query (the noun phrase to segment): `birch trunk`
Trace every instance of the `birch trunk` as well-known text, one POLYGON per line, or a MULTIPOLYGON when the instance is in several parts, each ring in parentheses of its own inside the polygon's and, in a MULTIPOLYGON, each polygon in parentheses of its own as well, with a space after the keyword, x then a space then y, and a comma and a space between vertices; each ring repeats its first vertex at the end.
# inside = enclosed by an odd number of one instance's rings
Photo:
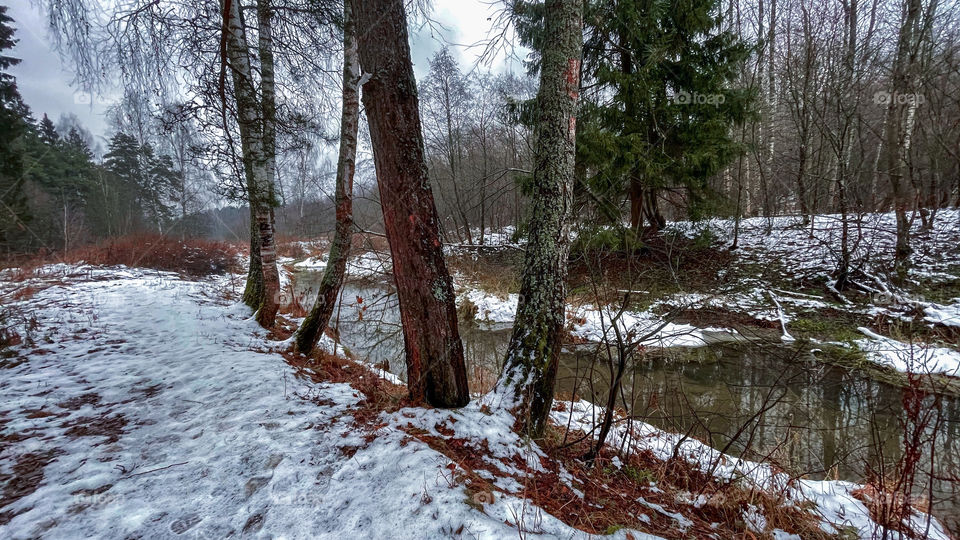
POLYGON ((441 407, 459 407, 468 403, 469 397, 462 343, 459 336, 453 287, 442 253, 436 208, 427 173, 416 83, 412 66, 403 0, 356 0, 354 12, 358 31, 358 53, 363 72, 371 76, 363 86, 362 98, 369 124, 386 234, 390 245, 403 329, 409 393, 411 400, 441 407))
POLYGON ((904 173, 910 141, 910 130, 912 126, 904 125, 910 121, 904 119, 905 107, 904 99, 909 99, 916 55, 916 37, 921 8, 921 0, 905 0, 902 23, 899 32, 897 49, 892 72, 891 94, 889 95, 887 145, 888 167, 897 226, 895 257, 895 264, 899 277, 905 277, 907 261, 910 254, 909 235, 910 223, 906 213, 909 204, 908 183, 904 181, 904 173))
MULTIPOLYGON (((278 307, 279 291, 279 276, 277 268, 273 226, 270 209, 273 189, 271 161, 264 145, 264 121, 262 106, 258 101, 253 79, 248 46, 238 0, 225 0, 223 8, 227 10, 226 49, 237 105, 237 120, 241 135, 244 166, 250 168, 247 174, 249 195, 253 222, 258 240, 263 289, 257 309, 257 321, 266 328, 273 325, 278 307)), ((261 66, 264 90, 272 95, 272 66, 261 66)), ((269 23, 266 28, 262 28, 260 42, 261 46, 272 46, 269 23)), ((251 267, 255 257, 251 253, 251 267)))
POLYGON ((335 186, 336 228, 327 263, 314 305, 298 330, 295 339, 296 348, 300 353, 309 354, 315 346, 322 331, 327 327, 335 306, 337 297, 343 282, 352 240, 353 219, 352 210, 352 192, 355 167, 359 113, 359 65, 351 0, 344 0, 344 56, 340 144, 335 186))
POLYGON ((542 436, 552 403, 564 321, 565 285, 569 247, 569 220, 574 180, 576 113, 579 87, 582 41, 582 0, 547 0, 545 7, 545 37, 537 102, 538 119, 535 125, 535 154, 533 206, 517 315, 504 366, 496 391, 505 397, 503 404, 517 414, 518 428, 535 438, 542 436))

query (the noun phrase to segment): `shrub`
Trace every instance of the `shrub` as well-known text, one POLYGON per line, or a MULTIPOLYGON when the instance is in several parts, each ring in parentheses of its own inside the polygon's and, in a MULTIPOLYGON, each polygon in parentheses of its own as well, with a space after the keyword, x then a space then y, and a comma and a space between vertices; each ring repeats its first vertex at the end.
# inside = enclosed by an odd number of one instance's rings
POLYGON ((225 273, 236 259, 239 250, 230 244, 197 239, 182 240, 157 234, 138 234, 109 239, 98 244, 74 249, 64 254, 60 261, 70 263, 84 263, 98 265, 124 265, 130 267, 140 267, 175 272, 194 277, 225 273))
POLYGON ((619 228, 607 226, 599 226, 581 230, 571 248, 573 252, 578 253, 632 252, 642 247, 643 243, 635 231, 628 228, 619 228))

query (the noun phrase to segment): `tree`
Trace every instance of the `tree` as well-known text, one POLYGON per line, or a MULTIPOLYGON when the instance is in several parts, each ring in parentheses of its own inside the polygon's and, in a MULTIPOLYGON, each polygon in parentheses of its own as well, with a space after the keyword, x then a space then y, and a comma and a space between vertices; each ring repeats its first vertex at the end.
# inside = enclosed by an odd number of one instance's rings
MULTIPOLYGON (((430 61, 430 70, 422 86, 424 115, 428 133, 427 142, 428 147, 443 156, 448 175, 447 179, 454 198, 452 211, 459 219, 454 221, 456 235, 462 240, 461 229, 469 245, 473 243, 470 222, 467 212, 465 196, 462 192, 464 183, 463 170, 464 138, 465 124, 470 103, 468 83, 448 49, 444 47, 430 61)), ((437 183, 437 187, 442 199, 444 184, 437 183)))
POLYGON ((48 145, 54 145, 59 142, 60 138, 53 123, 49 118, 45 112, 39 124, 39 133, 40 141, 48 145))
POLYGON ((119 198, 127 231, 141 229, 162 231, 173 216, 173 193, 180 180, 181 172, 175 169, 171 158, 167 155, 157 155, 150 144, 141 144, 134 136, 119 132, 112 137, 108 146, 108 151, 104 156, 104 167, 111 174, 110 178, 116 183, 114 191, 119 198))
MULTIPOLYGON (((224 61, 228 63, 236 100, 237 114, 251 213, 251 260, 244 300, 255 307, 258 321, 263 327, 272 327, 279 307, 279 273, 276 262, 272 208, 274 197, 275 153, 274 98, 271 66, 266 68, 261 65, 261 89, 262 101, 258 100, 251 64, 250 53, 239 0, 223 0, 224 20, 224 61)), ((265 16, 258 11, 261 24, 259 41, 261 63, 265 60, 272 61, 269 15, 265 16)), ((260 7, 269 12, 269 5, 260 7)))
POLYGON ((589 38, 584 46, 584 78, 597 87, 590 107, 586 107, 579 156, 583 166, 596 169, 594 191, 601 194, 611 179, 626 178, 632 228, 639 231, 645 220, 654 231, 666 225, 657 200, 662 189, 684 188, 690 198, 689 208, 696 212, 708 191, 707 180, 728 165, 743 149, 730 138, 731 127, 745 120, 752 99, 747 91, 730 88, 738 66, 751 50, 731 33, 720 28, 717 0, 621 0, 617 2, 589 2, 589 38))
POLYGON ((459 336, 453 287, 443 256, 436 208, 427 173, 417 91, 409 49, 406 15, 403 0, 359 0, 355 5, 356 27, 362 29, 358 36, 359 58, 364 74, 370 78, 363 86, 362 98, 368 120, 386 233, 390 246, 403 328, 409 393, 412 400, 442 407, 464 406, 469 399, 462 343, 459 336))
POLYGON ((533 172, 533 205, 518 307, 512 335, 497 390, 506 397, 504 405, 515 412, 522 431, 535 438, 543 434, 552 403, 555 378, 558 367, 565 308, 567 261, 569 249, 569 222, 574 180, 576 125, 576 109, 579 93, 582 40, 582 0, 547 0, 545 4, 539 90, 536 98, 535 143, 535 164, 533 172))
POLYGON ((895 258, 897 273, 900 279, 905 278, 908 259, 912 251, 910 244, 910 221, 906 214, 911 202, 909 192, 912 181, 907 161, 911 146, 919 100, 917 94, 919 83, 919 59, 921 44, 927 27, 920 24, 924 19, 931 20, 937 4, 936 0, 930 2, 927 15, 923 17, 924 5, 921 0, 903 0, 901 6, 901 19, 891 77, 891 87, 888 108, 887 142, 888 169, 897 227, 895 258))
POLYGON ((21 152, 20 139, 28 130, 29 109, 23 102, 18 90, 15 78, 8 73, 9 68, 18 64, 21 60, 2 54, 15 45, 14 30, 10 24, 12 20, 6 13, 7 8, 0 5, 0 215, 4 215, 0 222, 0 245, 9 249, 15 236, 19 234, 30 220, 26 198, 23 192, 23 174, 24 170, 21 152))
POLYGON ((307 355, 314 347, 320 334, 329 323, 344 276, 352 240, 353 217, 352 212, 352 195, 355 167, 358 125, 359 121, 359 65, 352 9, 352 0, 344 0, 343 42, 344 52, 340 145, 335 183, 336 229, 315 303, 298 330, 295 339, 296 349, 307 355))

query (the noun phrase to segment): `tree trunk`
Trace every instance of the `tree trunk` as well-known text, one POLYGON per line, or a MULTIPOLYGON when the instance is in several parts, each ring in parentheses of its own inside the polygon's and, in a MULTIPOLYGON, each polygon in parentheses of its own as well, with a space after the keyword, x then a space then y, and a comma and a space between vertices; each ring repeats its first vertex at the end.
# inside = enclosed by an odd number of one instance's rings
POLYGON ((542 437, 552 403, 564 321, 565 285, 569 247, 569 218, 574 184, 576 109, 578 99, 582 42, 582 0, 547 0, 545 7, 545 37, 537 102, 538 119, 535 125, 535 154, 533 206, 517 315, 503 370, 496 391, 505 397, 503 404, 516 414, 519 429, 535 438, 542 437))
POLYGON ((358 52, 363 71, 371 77, 364 85, 362 98, 369 124, 386 233, 390 246, 403 328, 409 393, 412 400, 442 407, 459 407, 469 402, 469 396, 462 345, 459 335, 453 286, 444 261, 439 235, 437 213, 427 174, 416 84, 411 61, 403 0, 358 0, 355 5, 356 25, 364 31, 358 33, 358 52))
POLYGON ((921 9, 921 0, 906 0, 898 40, 897 49, 892 72, 892 81, 888 110, 889 122, 887 136, 888 167, 897 226, 895 257, 895 264, 898 276, 902 279, 905 275, 907 263, 911 250, 909 243, 909 234, 910 224, 907 214, 910 197, 907 192, 909 183, 904 181, 904 173, 910 142, 910 122, 911 118, 905 118, 905 106, 904 99, 911 99, 911 92, 915 89, 911 82, 915 72, 917 26, 921 9))
MULTIPOLYGON (((279 291, 279 276, 276 264, 273 227, 270 208, 273 178, 263 138, 263 125, 261 121, 262 105, 258 102, 253 80, 248 46, 238 0, 223 0, 227 23, 225 43, 237 106, 237 120, 240 133, 244 167, 246 172, 251 211, 251 233, 257 240, 251 239, 251 266, 244 298, 247 302, 260 301, 256 306, 258 323, 266 327, 273 325, 278 307, 279 291), (254 251, 254 241, 259 245, 259 258, 254 251), (260 272, 255 273, 256 259, 259 259, 260 272)), ((262 67, 262 77, 265 91, 272 93, 272 65, 262 67)), ((269 23, 266 28, 261 28, 261 46, 271 44, 269 23)))
POLYGON ((264 278, 264 297, 257 314, 257 321, 266 328, 272 327, 278 310, 280 293, 279 274, 276 262, 275 229, 275 217, 273 209, 276 205, 275 183, 276 177, 276 106, 272 26, 272 0, 257 0, 257 11, 259 30, 259 40, 258 45, 261 67, 261 113, 262 163, 258 169, 261 173, 258 184, 261 196, 265 194, 264 203, 258 206, 257 224, 259 232, 262 270, 264 278))
POLYGON ((355 165, 359 112, 359 67, 351 0, 344 0, 344 56, 340 145, 335 186, 336 228, 327 263, 314 306, 298 330, 295 339, 296 348, 300 353, 309 354, 317 342, 320 334, 329 323, 344 277, 352 240, 353 217, 352 212, 352 193, 355 165))

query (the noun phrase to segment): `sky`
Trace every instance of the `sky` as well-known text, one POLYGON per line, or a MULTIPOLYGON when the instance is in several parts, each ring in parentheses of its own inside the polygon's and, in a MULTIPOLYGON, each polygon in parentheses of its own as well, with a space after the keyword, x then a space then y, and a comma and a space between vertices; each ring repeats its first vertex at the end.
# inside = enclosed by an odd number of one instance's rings
MULTIPOLYGON (((74 77, 69 66, 62 62, 49 37, 44 15, 27 0, 0 0, 8 8, 8 14, 13 18, 19 40, 11 55, 23 60, 10 71, 17 79, 21 94, 38 120, 45 113, 56 123, 62 114, 74 114, 101 142, 110 129, 103 115, 107 107, 102 98, 81 93, 72 85, 74 77)), ((428 61, 446 43, 466 71, 473 69, 522 72, 523 68, 519 59, 501 53, 491 64, 479 64, 478 58, 484 47, 478 44, 487 38, 495 21, 500 2, 493 0, 434 0, 430 21, 416 21, 411 28, 411 50, 417 79, 424 77, 429 68, 428 61)))
POLYGON ((20 94, 31 109, 35 118, 39 120, 45 112, 55 123, 64 114, 75 114, 82 124, 98 137, 107 131, 107 124, 103 116, 106 106, 91 99, 92 104, 81 103, 85 101, 71 85, 74 76, 63 64, 48 38, 47 27, 44 17, 28 0, 0 0, 9 8, 7 13, 14 21, 18 42, 10 55, 22 59, 21 63, 10 70, 17 80, 20 94))

